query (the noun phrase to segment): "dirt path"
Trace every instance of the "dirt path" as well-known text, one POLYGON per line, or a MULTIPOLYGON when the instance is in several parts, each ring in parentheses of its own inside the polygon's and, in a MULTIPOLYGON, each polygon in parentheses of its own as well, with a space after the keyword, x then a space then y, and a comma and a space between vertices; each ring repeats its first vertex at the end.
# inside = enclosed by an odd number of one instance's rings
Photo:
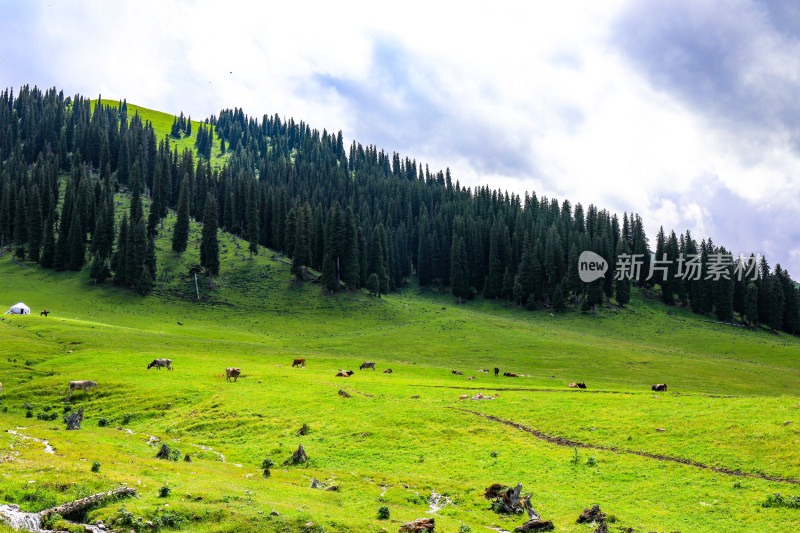
POLYGON ((415 385, 415 387, 440 388, 462 390, 474 390, 479 391, 483 390, 494 391, 500 391, 541 392, 564 393, 584 393, 607 394, 616 394, 633 395, 638 393, 621 391, 599 390, 576 389, 572 388, 562 389, 521 388, 503 388, 481 387, 469 387, 433 385, 415 385))
POLYGON ((444 407, 454 410, 479 416, 491 421, 500 423, 531 434, 537 438, 560 446, 590 449, 635 455, 657 460, 673 462, 731 476, 754 478, 776 482, 800 485, 800 480, 725 468, 710 465, 696 461, 674 457, 615 447, 589 444, 561 437, 554 436, 519 424, 490 415, 466 409, 453 407, 444 407))

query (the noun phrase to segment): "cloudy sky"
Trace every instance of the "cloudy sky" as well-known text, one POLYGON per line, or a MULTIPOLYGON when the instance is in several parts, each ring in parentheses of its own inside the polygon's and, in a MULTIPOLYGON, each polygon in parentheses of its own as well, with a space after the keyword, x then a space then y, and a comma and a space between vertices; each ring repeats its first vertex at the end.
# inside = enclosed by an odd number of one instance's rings
POLYGON ((711 239, 736 252, 762 252, 800 278, 800 18, 800 5, 795 1, 626 0, 494 3, 460 10, 433 2, 404 2, 392 8, 376 8, 376 2, 225 3, 209 1, 109 2, 5 1, 0 2, 0 86, 56 86, 66 92, 117 99, 168 112, 200 118, 234 105, 257 117, 275 113, 311 124, 430 164, 432 170, 450 166, 455 179, 466 185, 483 185, 597 205, 619 213, 639 211, 652 238, 660 225, 711 239))

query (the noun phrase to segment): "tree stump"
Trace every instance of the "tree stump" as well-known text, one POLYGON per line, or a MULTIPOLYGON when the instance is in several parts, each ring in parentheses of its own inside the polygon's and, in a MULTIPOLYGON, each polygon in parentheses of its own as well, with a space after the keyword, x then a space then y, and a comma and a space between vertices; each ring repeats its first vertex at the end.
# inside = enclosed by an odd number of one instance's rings
POLYGON ((160 448, 156 455, 156 459, 169 460, 170 458, 170 448, 165 442, 160 448))
POLYGON ((554 529, 553 523, 551 520, 543 521, 537 518, 538 519, 533 519, 526 522, 521 526, 519 526, 514 529, 514 533, 523 533, 545 531, 550 531, 554 529))
POLYGON ((84 409, 80 408, 77 412, 73 411, 68 415, 65 416, 66 430, 78 430, 83 420, 84 409))
POLYGON ((190 463, 191 462, 192 462, 191 458, 189 454, 185 454, 184 458, 184 462, 190 463))
POLYGON ((411 522, 401 525, 398 531, 402 533, 434 532, 435 522, 434 518, 420 518, 411 522))
POLYGON ((39 513, 42 518, 52 514, 57 513, 66 518, 74 513, 79 512, 105 500, 109 499, 132 496, 136 494, 136 489, 128 487, 124 487, 118 489, 96 494, 83 498, 49 509, 42 511, 39 513))
POLYGON ((282 465, 285 466, 295 464, 299 464, 308 461, 308 457, 301 443, 295 452, 293 452, 292 456, 286 460, 282 465))
POLYGON ((585 508, 582 513, 577 519, 576 524, 596 522, 605 522, 606 517, 606 513, 601 511, 598 505, 594 505, 590 508, 585 508))
POLYGON ((350 394, 345 391, 341 389, 338 392, 339 395, 345 398, 350 398, 351 396, 350 394))
POLYGON ((309 430, 307 424, 303 423, 302 427, 296 432, 296 436, 303 436, 308 434, 309 430))

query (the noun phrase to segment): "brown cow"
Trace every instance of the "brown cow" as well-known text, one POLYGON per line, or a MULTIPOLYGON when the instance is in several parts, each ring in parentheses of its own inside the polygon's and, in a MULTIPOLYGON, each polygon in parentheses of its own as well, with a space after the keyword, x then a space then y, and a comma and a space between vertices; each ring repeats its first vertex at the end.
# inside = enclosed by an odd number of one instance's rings
POLYGON ((305 358, 295 358, 293 362, 292 367, 298 367, 296 366, 305 367, 305 362, 306 362, 305 358))
POLYGON ((569 387, 572 388, 586 389, 586 386, 584 382, 574 383, 574 382, 569 384, 569 387))
POLYGON ((579 388, 578 384, 574 382, 568 385, 570 389, 571 388, 579 388))
POLYGON ((452 374, 457 375, 463 375, 463 372, 458 371, 454 370, 451 370, 452 374))
POLYGON ((505 372, 503 375, 506 377, 520 377, 518 374, 514 373, 505 372))
POLYGON ((228 367, 230 368, 226 368, 226 381, 230 381, 232 377, 235 383, 236 382, 241 372, 240 373, 240 368, 232 368, 228 367))
POLYGON ((350 377, 351 374, 347 371, 338 371, 335 377, 350 377))
POLYGON ((393 372, 392 369, 387 369, 382 372, 384 373, 391 374, 393 372))
POLYGON ((651 390, 654 391, 666 392, 667 390, 667 385, 665 384, 656 384, 651 386, 651 390))

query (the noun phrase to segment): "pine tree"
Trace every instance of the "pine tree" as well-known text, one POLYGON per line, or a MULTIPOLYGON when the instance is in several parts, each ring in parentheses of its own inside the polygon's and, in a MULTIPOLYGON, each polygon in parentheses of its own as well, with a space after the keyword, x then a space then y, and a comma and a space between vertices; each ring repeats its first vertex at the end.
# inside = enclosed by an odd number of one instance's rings
POLYGON ((181 184, 179 198, 176 222, 173 231, 172 246, 172 250, 179 255, 185 251, 187 247, 190 227, 189 214, 189 177, 185 176, 181 184))
POLYGON ((484 297, 488 299, 494 299, 500 296, 502 290, 503 274, 502 241, 501 243, 502 231, 499 222, 495 222, 492 227, 491 232, 489 259, 489 270, 484 290, 484 297))
POLYGON ((20 188, 17 198, 17 205, 15 214, 14 233, 14 240, 15 254, 19 259, 24 259, 25 251, 24 246, 28 239, 27 222, 27 212, 26 193, 24 188, 20 188))
POLYGON ((370 295, 376 295, 380 298, 380 284, 378 280, 378 275, 373 272, 369 277, 366 284, 366 287, 370 295))
POLYGON ((510 300, 513 296, 514 277, 509 266, 506 266, 503 278, 502 293, 502 297, 506 299, 507 302, 510 302, 510 300))
POLYGON ((758 315, 758 289, 755 283, 751 281, 747 287, 744 306, 744 315, 750 327, 757 326, 759 322, 758 315))
POLYGON ((90 271, 90 278, 93 279, 95 284, 102 284, 110 277, 111 273, 108 259, 96 254, 94 257, 90 271))
POLYGON ((40 261, 41 266, 47 268, 52 268, 54 265, 54 260, 56 244, 54 230, 54 224, 51 217, 48 217, 45 226, 45 234, 43 250, 42 251, 40 261))
POLYGON ((586 302, 587 308, 593 308, 593 312, 595 316, 598 314, 598 305, 602 303, 603 299, 603 289, 602 280, 596 280, 588 284, 586 302))
POLYGON ((292 258, 291 272, 295 277, 296 282, 304 282, 304 267, 309 263, 309 248, 307 240, 308 231, 307 226, 309 222, 307 219, 308 213, 306 209, 300 208, 297 212, 296 224, 294 240, 294 251, 292 258))
POLYGON ((452 294, 458 297, 458 303, 463 303, 465 298, 469 298, 469 276, 467 268, 467 257, 463 238, 459 235, 455 235, 453 239, 453 243, 451 247, 451 272, 450 277, 452 288, 452 294))
POLYGON ((127 260, 128 252, 127 252, 129 237, 129 228, 127 214, 123 214, 118 237, 116 250, 112 258, 111 267, 114 274, 114 281, 119 284, 124 284, 128 281, 126 276, 127 272, 127 260))
POLYGON ((82 268, 85 262, 85 235, 82 229, 79 213, 77 209, 73 209, 73 214, 69 232, 68 241, 69 258, 67 266, 70 270, 78 271, 82 268))
MULTIPOLYGON (((253 259, 253 253, 258 254, 258 242, 261 237, 261 233, 258 222, 258 203, 259 197, 257 184, 255 180, 251 180, 246 202, 247 207, 245 208, 247 220, 247 240, 250 244, 250 259, 253 259)), ((308 262, 305 256, 302 258, 303 264, 307 264, 308 262)), ((308 255, 308 251, 304 249, 303 253, 308 255)), ((307 243, 303 243, 308 247, 307 243)))
POLYGON ((345 209, 342 230, 342 280, 349 289, 354 289, 360 287, 360 265, 358 235, 354 213, 350 205, 345 209))
POLYGON ((334 262, 330 254, 326 253, 324 256, 322 268, 322 281, 324 288, 330 292, 336 292, 339 289, 334 262))
POLYGON ((40 251, 42 243, 42 213, 40 197, 38 186, 34 184, 32 187, 29 201, 27 221, 28 227, 29 257, 31 261, 38 262, 40 258, 40 251))
POLYGON ((552 308, 556 312, 562 312, 566 310, 566 303, 565 296, 564 283, 562 280, 556 287, 554 291, 552 308))
POLYGON ((210 194, 207 197, 203 218, 203 225, 201 239, 201 267, 205 269, 212 281, 214 276, 218 275, 220 266, 218 235, 217 203, 214 196, 210 194))
POLYGON ((776 274, 771 275, 767 278, 767 297, 769 313, 769 324, 771 332, 776 332, 781 329, 783 322, 784 299, 783 292, 778 274, 780 271, 778 266, 776 266, 776 274))

